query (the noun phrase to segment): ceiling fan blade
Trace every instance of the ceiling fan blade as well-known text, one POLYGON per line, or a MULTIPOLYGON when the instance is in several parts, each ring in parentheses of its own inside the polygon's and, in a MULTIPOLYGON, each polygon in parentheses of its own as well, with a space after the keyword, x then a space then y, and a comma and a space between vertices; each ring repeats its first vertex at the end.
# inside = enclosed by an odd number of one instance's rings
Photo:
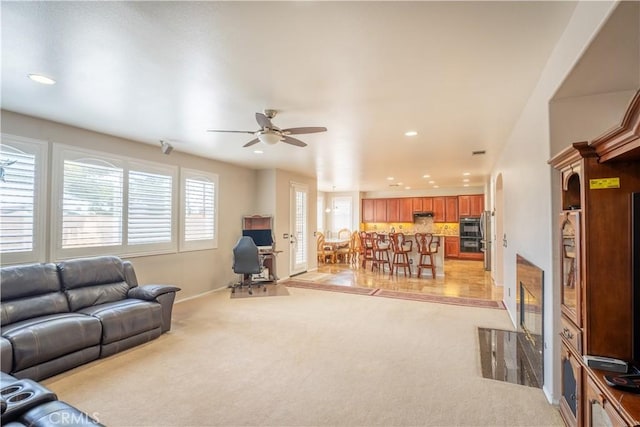
POLYGON ((236 133, 255 134, 256 131, 241 131, 227 130, 223 130, 207 129, 207 132, 212 132, 231 133, 236 133))
POLYGON ((255 115, 257 123, 261 126, 262 129, 266 128, 271 129, 275 128, 274 127, 274 126, 271 122, 271 121, 267 116, 262 113, 257 112, 255 115))
POLYGON ((299 140, 285 135, 282 141, 289 144, 301 147, 303 147, 307 146, 307 144, 299 140))
POLYGON ((253 145, 259 142, 259 140, 260 139, 256 138, 243 145, 243 147, 248 147, 253 145))
POLYGON ((327 131, 327 127, 297 127, 299 128, 295 128, 283 129, 282 132, 288 134, 305 134, 323 132, 327 131))

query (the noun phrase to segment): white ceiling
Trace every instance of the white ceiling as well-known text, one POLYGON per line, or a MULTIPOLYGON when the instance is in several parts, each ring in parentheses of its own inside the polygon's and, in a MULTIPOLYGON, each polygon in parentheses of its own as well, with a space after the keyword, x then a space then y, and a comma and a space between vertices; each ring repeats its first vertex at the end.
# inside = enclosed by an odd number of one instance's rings
POLYGON ((575 6, 575 2, 475 2, 6 2, 2 2, 2 108, 159 146, 159 140, 170 140, 176 150, 256 168, 280 168, 318 177, 320 191, 388 191, 387 175, 414 189, 430 189, 425 173, 441 188, 462 186, 463 172, 470 172, 470 186, 482 186, 575 6), (278 127, 327 126, 326 133, 297 136, 309 144, 305 149, 285 144, 264 147, 261 156, 241 146, 254 137, 246 134, 211 134, 205 129, 258 130, 254 115, 267 107, 279 110, 274 122, 278 127), (38 85, 27 78, 28 73, 43 73, 58 80, 55 86, 38 85), (408 129, 420 132, 415 138, 403 136, 408 129), (472 156, 473 150, 486 150, 486 156, 472 156))

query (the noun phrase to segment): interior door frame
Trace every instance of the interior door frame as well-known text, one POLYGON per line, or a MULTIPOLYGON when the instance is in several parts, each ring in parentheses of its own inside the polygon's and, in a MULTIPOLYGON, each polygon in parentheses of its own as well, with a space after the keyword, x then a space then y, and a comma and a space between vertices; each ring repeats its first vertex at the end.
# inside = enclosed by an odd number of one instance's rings
POLYGON ((292 181, 290 184, 290 230, 289 234, 290 238, 290 276, 307 271, 309 262, 309 249, 308 251, 309 236, 308 230, 309 224, 309 189, 308 185, 299 183, 292 181), (297 194, 302 191, 305 195, 304 200, 304 223, 299 231, 299 225, 297 220, 298 216, 298 211, 297 194), (298 251, 300 248, 304 251, 303 254, 304 259, 299 261, 298 258, 298 251))

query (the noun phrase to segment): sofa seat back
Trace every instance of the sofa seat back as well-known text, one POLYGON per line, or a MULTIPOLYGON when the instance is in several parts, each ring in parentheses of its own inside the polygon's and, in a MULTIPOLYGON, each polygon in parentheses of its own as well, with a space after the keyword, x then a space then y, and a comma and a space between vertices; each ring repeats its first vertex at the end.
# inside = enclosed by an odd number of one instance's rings
POLYGON ((55 264, 51 263, 31 264, 8 267, 2 267, 0 275, 0 282, 2 299, 0 305, 0 321, 2 326, 28 319, 59 313, 69 312, 69 306, 66 298, 62 291, 55 264))
POLYGON ((69 303, 70 311, 77 311, 87 307, 123 300, 127 298, 130 287, 126 280, 123 263, 120 258, 110 256, 90 257, 61 262, 57 264, 61 282, 69 303))

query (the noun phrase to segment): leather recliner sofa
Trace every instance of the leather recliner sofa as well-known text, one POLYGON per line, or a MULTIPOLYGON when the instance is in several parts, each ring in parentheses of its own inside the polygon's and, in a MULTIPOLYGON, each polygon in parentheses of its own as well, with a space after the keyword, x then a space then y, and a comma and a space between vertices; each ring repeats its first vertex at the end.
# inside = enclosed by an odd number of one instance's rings
POLYGON ((37 381, 94 360, 108 356, 159 337, 162 333, 170 330, 172 307, 178 287, 166 285, 154 285, 138 286, 132 263, 113 256, 89 257, 56 263, 45 263, 3 267, 0 271, 2 299, 0 303, 0 370, 19 378, 27 378, 37 381))
POLYGON ((96 427, 103 426, 96 419, 63 401, 59 401, 56 395, 48 389, 32 380, 20 380, 8 374, 0 372, 0 388, 1 394, 0 398, 1 420, 3 427, 51 427, 55 426, 82 427, 96 427))

